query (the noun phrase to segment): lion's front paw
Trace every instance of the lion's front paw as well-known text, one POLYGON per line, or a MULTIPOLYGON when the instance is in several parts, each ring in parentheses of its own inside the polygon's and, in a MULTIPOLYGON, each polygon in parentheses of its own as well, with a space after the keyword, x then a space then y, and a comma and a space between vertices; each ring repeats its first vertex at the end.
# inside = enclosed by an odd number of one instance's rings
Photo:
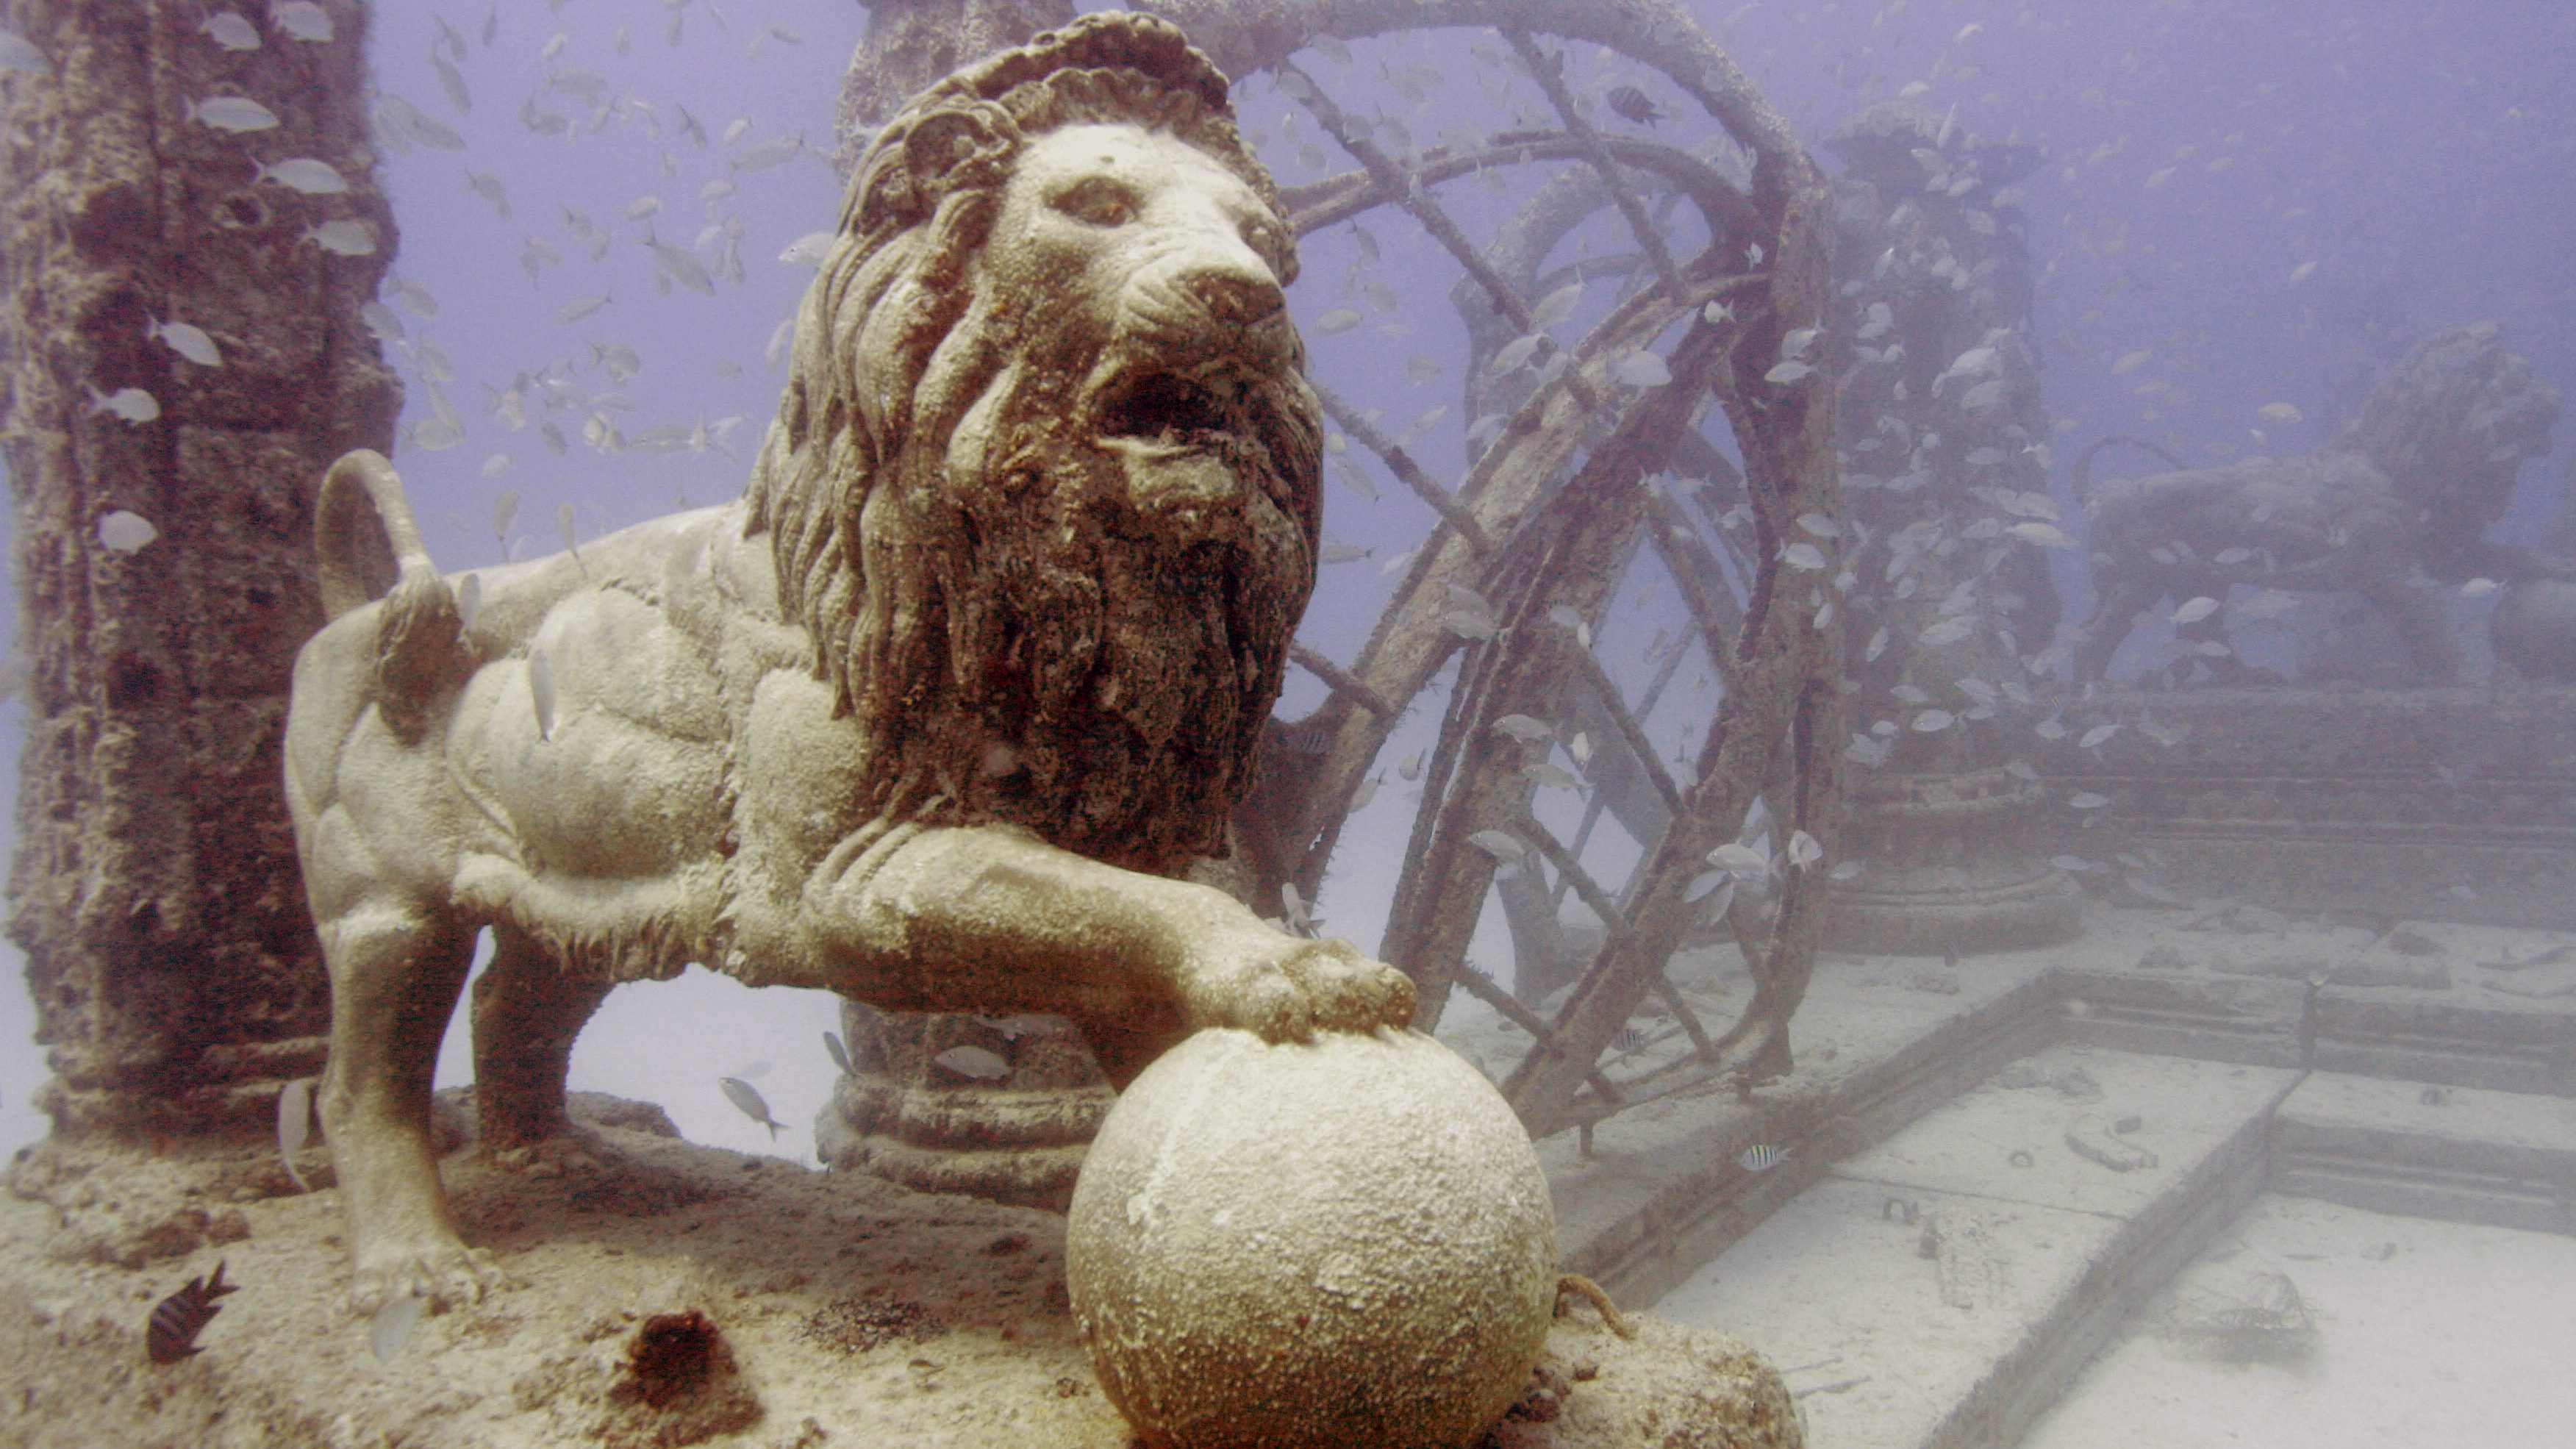
POLYGON ((357 1314, 370 1315, 390 1300, 406 1296, 419 1296, 442 1308, 480 1302, 486 1292, 499 1285, 499 1273, 488 1254, 450 1239, 432 1244, 382 1244, 364 1251, 356 1267, 350 1302, 357 1314))
POLYGON ((1192 1028, 1229 1027, 1249 1030, 1270 1041, 1303 1041, 1318 1031, 1369 1032, 1381 1026, 1403 1029, 1412 1022, 1417 996, 1410 980, 1392 967, 1366 957, 1348 943, 1337 939, 1307 940, 1265 931, 1257 944, 1241 945, 1229 960, 1200 972, 1185 1002, 1192 1028))

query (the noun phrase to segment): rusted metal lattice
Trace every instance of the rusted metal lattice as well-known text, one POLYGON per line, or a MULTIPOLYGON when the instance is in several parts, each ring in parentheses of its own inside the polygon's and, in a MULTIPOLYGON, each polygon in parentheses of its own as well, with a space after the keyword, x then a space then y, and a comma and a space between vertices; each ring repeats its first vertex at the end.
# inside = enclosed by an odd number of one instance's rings
POLYGON ((1833 387, 1825 372, 1787 366, 1829 313, 1832 200, 1826 181, 1783 122, 1694 20, 1666 0, 1166 1, 1141 6, 1181 23, 1236 78, 1268 71, 1352 161, 1348 170, 1284 192, 1301 233, 1394 207, 1406 213, 1454 259, 1471 358, 1464 419, 1502 416, 1453 488, 1325 387, 1335 422, 1437 513, 1365 647, 1345 666, 1302 648, 1297 659, 1331 688, 1325 704, 1283 733, 1299 742, 1240 820, 1259 890, 1314 895, 1358 793, 1404 710, 1458 664, 1381 953, 1420 985, 1427 1028, 1459 986, 1528 1032, 1532 1043, 1502 1084, 1533 1133, 1548 1134, 1721 1075, 1758 1081, 1788 1070, 1787 1023, 1803 994, 1818 933, 1840 794, 1839 592, 1833 387), (1412 150, 1391 150, 1294 59, 1306 47, 1434 27, 1493 27, 1557 113, 1557 122, 1412 150), (1701 152, 1596 130, 1549 43, 1591 42, 1661 72, 1716 119, 1731 145, 1701 152), (1560 1003, 1542 1016, 1528 987, 1543 963, 1521 960, 1517 994, 1467 964, 1467 944, 1499 872, 1523 916, 1574 894, 1604 925, 1602 940, 1560 1003), (1649 550, 1679 587, 1691 624, 1648 689, 1631 699, 1593 651, 1612 598, 1649 550), (1546 267, 1558 241, 1605 209, 1622 216, 1636 255, 1585 264, 1591 276, 1622 275, 1625 293, 1579 342, 1557 343, 1541 301, 1564 283, 1546 267), (1755 981, 1751 1001, 1731 1025, 1703 1024, 1665 975, 1675 951, 1700 929, 1731 930, 1755 981), (1433 190, 1471 172, 1568 162, 1491 241, 1478 245, 1433 190), (1645 729, 1686 649, 1703 650, 1720 690, 1694 750, 1668 769, 1645 729), (1758 798, 1780 849, 1768 903, 1712 887, 1711 852, 1737 841, 1758 798), (1580 830, 1561 841, 1532 815, 1533 776, 1580 733, 1591 795, 1580 830), (1621 1082, 1603 1059, 1650 993, 1689 1039, 1688 1054, 1621 1082), (1607 812, 1645 848, 1624 882, 1597 881, 1583 864, 1588 836, 1607 812), (1677 256, 1655 207, 1692 206, 1706 229, 1697 254, 1677 256), (1657 484, 1667 470, 1708 483, 1685 491, 1657 484), (1530 367, 1495 367, 1516 346, 1530 367))

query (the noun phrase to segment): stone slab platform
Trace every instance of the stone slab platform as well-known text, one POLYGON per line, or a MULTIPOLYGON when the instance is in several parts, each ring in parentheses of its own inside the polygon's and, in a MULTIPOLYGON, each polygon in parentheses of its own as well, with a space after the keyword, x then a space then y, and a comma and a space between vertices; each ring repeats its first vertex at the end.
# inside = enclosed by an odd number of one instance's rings
POLYGON ((1821 1180, 1658 1303, 1656 1312, 1688 1323, 1721 1324, 1762 1344, 1788 1371, 1818 1444, 1894 1446, 2008 1445, 2147 1293, 2188 1260, 2260 1190, 2270 1113, 2298 1077, 2290 1070, 2057 1046, 2015 1064, 1881 1144, 1827 1167, 1821 1180), (2068 1145, 2070 1132, 2094 1140, 2131 1115, 2143 1120, 2116 1139, 2154 1162, 2118 1171, 2068 1145))

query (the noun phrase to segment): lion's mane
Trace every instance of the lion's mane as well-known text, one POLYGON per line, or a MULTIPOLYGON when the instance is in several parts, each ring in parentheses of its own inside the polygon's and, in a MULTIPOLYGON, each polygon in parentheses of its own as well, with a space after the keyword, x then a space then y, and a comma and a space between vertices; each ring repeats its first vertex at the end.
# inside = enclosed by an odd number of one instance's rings
POLYGON ((2445 330, 2419 342, 2381 378, 2356 418, 2337 439, 2332 450, 2362 454, 2422 518, 2425 567, 2438 579, 2454 582, 2468 574, 2445 564, 2472 545, 2505 513, 2522 463, 2545 456, 2559 407, 2556 391, 2535 378, 2528 362, 2504 349, 2498 325, 2490 321, 2445 330))
MULTIPOLYGON (((1302 540, 1269 536, 1195 549, 1183 559, 990 557, 990 531, 1037 529, 1040 507, 979 519, 925 485, 894 487, 916 431, 949 428, 1004 362, 994 339, 950 337, 973 305, 974 267, 1027 141, 1068 124, 1128 122, 1175 136, 1237 175, 1277 214, 1276 186, 1236 132, 1223 75, 1170 24, 1132 13, 1091 15, 945 79, 884 125, 857 165, 833 245, 801 308, 787 389, 749 481, 749 533, 769 533, 782 608, 812 635, 816 668, 867 739, 861 802, 881 817, 952 825, 1006 819, 1089 856, 1167 874, 1224 849, 1224 818, 1247 781, 1259 732, 1277 695, 1289 640, 1310 589, 1320 525, 1320 421, 1313 394, 1295 367, 1248 401, 1254 424, 1228 457, 1257 471, 1302 540), (932 364, 963 344, 980 353, 963 379, 932 364), (1120 589, 1147 600, 1108 618, 1101 596, 1120 589)), ((1283 229, 1269 259, 1284 286, 1296 264, 1283 229)))

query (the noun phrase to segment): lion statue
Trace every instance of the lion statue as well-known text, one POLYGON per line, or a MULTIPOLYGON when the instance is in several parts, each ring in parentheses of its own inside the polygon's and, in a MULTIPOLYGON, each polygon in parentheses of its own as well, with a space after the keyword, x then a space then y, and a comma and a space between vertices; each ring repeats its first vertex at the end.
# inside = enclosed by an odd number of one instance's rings
POLYGON ((1321 420, 1282 292, 1296 265, 1270 178, 1237 137, 1223 76, 1168 23, 1126 13, 1089 16, 940 82, 884 126, 855 176, 830 255, 802 304, 792 374, 742 500, 640 524, 570 554, 445 578, 430 563, 392 467, 370 452, 337 461, 316 505, 326 624, 296 663, 285 776, 307 890, 334 992, 331 1053, 318 1100, 348 1214, 360 1309, 403 1294, 479 1298, 491 1273, 448 1216, 429 1136, 430 1073, 479 928, 496 939, 471 1010, 478 1107, 487 1143, 514 1145, 560 1131, 571 1039, 611 985, 709 965, 750 983, 826 988, 893 1010, 1055 1013, 1073 1019, 1116 1084, 1191 1030, 1234 1025, 1278 1041, 1410 1021, 1410 983, 1343 943, 1286 936, 1220 891, 1181 878, 1195 858, 1219 852, 1315 575, 1321 420))
MULTIPOLYGON (((2227 467, 2195 470, 2147 440, 2119 435, 2094 443, 2077 461, 2074 483, 2092 518, 2092 549, 2098 604, 2074 655, 2078 682, 2100 681, 2138 613, 2164 598, 2225 600, 2233 584, 2297 591, 2352 590, 2390 617, 2418 671, 2437 683, 2457 682, 2465 666, 2440 587, 2483 577, 2502 582, 2576 577, 2570 564, 2482 537, 2504 512, 2523 463, 2546 455, 2558 409, 2557 394, 2503 347, 2495 323, 2446 330, 2419 343, 2383 377, 2353 423, 2326 449, 2302 459, 2250 459, 2227 467), (2093 454, 2114 441, 2147 447, 2180 470, 2091 487, 2087 478, 2093 454)), ((2223 623, 2215 614, 2181 626, 2190 642, 2223 647, 2223 623)), ((2200 650, 2223 680, 2252 673, 2218 647, 2200 650)))

